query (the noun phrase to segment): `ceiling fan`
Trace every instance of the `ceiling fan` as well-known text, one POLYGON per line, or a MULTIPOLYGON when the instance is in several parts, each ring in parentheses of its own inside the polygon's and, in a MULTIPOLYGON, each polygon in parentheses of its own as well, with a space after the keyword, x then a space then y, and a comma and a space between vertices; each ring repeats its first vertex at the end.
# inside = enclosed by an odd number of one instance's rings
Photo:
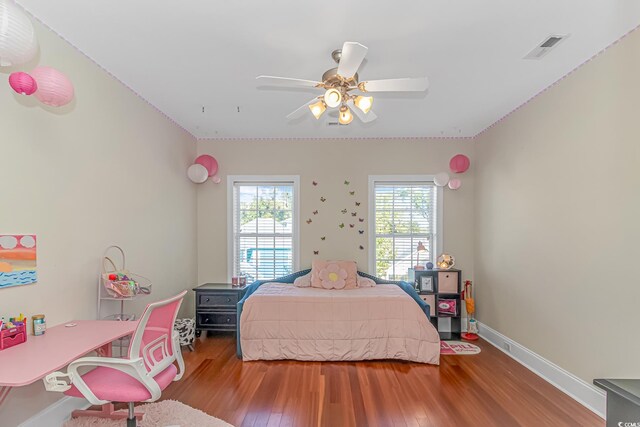
POLYGON ((297 118, 303 115, 308 108, 316 119, 319 119, 328 108, 339 108, 338 120, 340 124, 347 125, 353 120, 352 110, 362 122, 367 123, 375 120, 377 116, 371 109, 373 102, 373 97, 365 94, 375 92, 417 92, 426 91, 428 87, 428 81, 426 77, 412 78, 402 78, 378 80, 360 81, 357 72, 369 49, 358 42, 345 42, 342 48, 332 52, 332 57, 338 66, 323 73, 321 81, 316 81, 283 77, 261 75, 256 78, 268 84, 295 87, 315 87, 325 91, 323 95, 317 96, 286 116, 289 119, 297 118), (358 91, 364 94, 353 94, 352 91, 358 91))

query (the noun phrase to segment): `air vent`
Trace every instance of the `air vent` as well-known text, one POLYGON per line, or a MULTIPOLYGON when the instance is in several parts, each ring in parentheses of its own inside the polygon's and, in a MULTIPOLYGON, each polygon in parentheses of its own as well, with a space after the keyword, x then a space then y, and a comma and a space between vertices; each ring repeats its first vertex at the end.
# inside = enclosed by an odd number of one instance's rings
POLYGON ((549 53, 553 49, 559 45, 565 39, 570 36, 567 34, 561 35, 555 34, 549 36, 544 40, 536 47, 527 54, 523 59, 531 59, 536 60, 540 59, 549 53))

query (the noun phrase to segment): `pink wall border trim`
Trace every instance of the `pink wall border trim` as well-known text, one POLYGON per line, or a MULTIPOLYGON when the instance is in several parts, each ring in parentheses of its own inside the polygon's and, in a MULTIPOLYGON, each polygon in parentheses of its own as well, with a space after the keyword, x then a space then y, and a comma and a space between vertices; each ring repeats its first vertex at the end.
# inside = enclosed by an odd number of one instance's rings
POLYGON ((557 85, 571 75, 576 72, 576 71, 602 54, 607 50, 617 44, 633 32, 640 28, 640 24, 630 30, 612 43, 605 47, 582 63, 577 66, 557 80, 534 95, 523 103, 516 107, 506 114, 476 134, 473 138, 477 138, 503 121, 517 111, 532 101, 536 98, 557 85))
POLYGON ((142 96, 136 91, 113 74, 108 70, 87 54, 64 37, 63 36, 41 20, 32 13, 21 4, 15 1, 14 2, 15 4, 27 13, 30 17, 38 22, 51 32, 60 38, 104 72, 109 76, 121 84, 136 96, 154 109, 176 126, 181 129, 194 139, 199 139, 175 120, 155 105, 142 96))
POLYGON ((87 54, 33 14, 22 5, 14 1, 14 3, 24 10, 30 16, 50 31, 55 34, 111 77, 128 89, 135 95, 153 108, 175 125, 192 137, 196 142, 203 141, 281 141, 304 140, 474 140, 503 121, 539 96, 555 86, 594 59, 638 29, 640 25, 633 28, 616 40, 580 64, 551 84, 541 90, 521 104, 514 108, 506 114, 492 123, 488 126, 472 136, 459 136, 461 137, 447 136, 439 137, 435 136, 391 137, 286 137, 282 138, 276 137, 222 137, 218 138, 206 137, 197 137, 171 117, 113 74, 87 54))

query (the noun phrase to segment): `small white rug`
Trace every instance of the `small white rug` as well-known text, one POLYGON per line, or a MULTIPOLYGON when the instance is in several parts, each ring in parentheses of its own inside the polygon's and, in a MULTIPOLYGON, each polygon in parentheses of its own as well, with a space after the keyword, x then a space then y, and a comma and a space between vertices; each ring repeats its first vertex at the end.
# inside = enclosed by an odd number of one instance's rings
MULTIPOLYGON (((145 413, 143 420, 138 422, 138 427, 234 427, 224 421, 209 415, 197 409, 193 408, 174 400, 166 400, 161 402, 145 404, 140 406, 136 406, 136 411, 145 413)), ((63 427, 121 427, 126 426, 126 420, 117 420, 103 419, 95 417, 80 417, 66 422, 63 427)))

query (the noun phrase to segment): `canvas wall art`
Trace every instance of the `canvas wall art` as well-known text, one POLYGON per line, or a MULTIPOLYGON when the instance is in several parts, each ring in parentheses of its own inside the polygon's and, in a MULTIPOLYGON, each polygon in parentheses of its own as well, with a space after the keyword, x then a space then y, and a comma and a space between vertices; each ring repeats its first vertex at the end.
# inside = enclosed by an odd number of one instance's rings
POLYGON ((36 262, 36 248, 37 244, 35 235, 4 235, 0 234, 0 289, 8 287, 37 283, 36 262))

